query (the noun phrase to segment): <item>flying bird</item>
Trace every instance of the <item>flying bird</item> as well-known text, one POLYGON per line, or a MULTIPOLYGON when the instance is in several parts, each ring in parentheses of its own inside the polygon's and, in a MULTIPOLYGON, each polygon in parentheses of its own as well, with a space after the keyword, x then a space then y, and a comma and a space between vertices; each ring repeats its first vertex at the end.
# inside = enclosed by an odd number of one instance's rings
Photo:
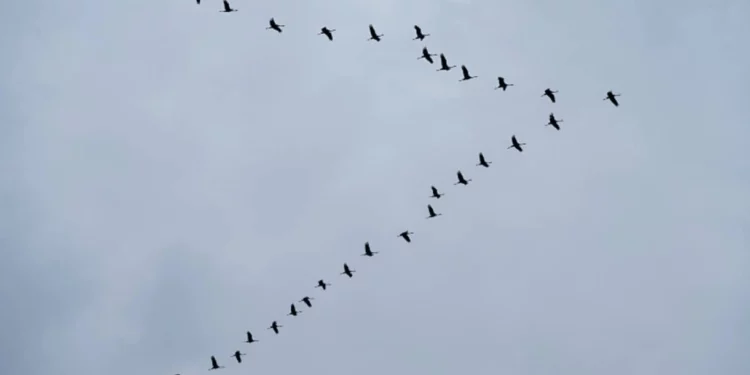
POLYGON ((436 71, 448 71, 456 67, 455 65, 451 66, 450 67, 447 63, 447 60, 443 53, 441 53, 440 56, 441 64, 441 68, 436 71))
POLYGON ((542 97, 547 96, 548 96, 552 103, 556 103, 556 99, 554 94, 558 92, 559 91, 553 91, 549 88, 547 88, 546 90, 545 88, 543 95, 542 93, 542 97))
POLYGON ((501 89, 504 91, 510 86, 514 86, 514 84, 509 84, 505 81, 504 77, 498 77, 498 86, 494 88, 496 89, 494 90, 501 89))
POLYGON ((444 195, 444 194, 439 193, 438 190, 435 186, 431 186, 432 193, 433 194, 429 197, 439 199, 440 197, 444 195))
POLYGON ((559 131, 560 129, 560 127, 558 123, 563 122, 565 122, 561 119, 556 119, 553 113, 550 113, 549 118, 549 122, 545 125, 547 126, 551 125, 552 126, 557 130, 559 131))
POLYGON ((212 366, 209 370, 215 370, 220 369, 225 367, 223 366, 219 366, 217 361, 215 357, 216 356, 211 356, 211 360, 212 366))
POLYGON ((279 328, 284 326, 278 325, 276 321, 273 321, 270 327, 268 327, 268 329, 272 329, 275 333, 275 334, 279 334, 279 328))
POLYGON ((241 356, 244 355, 245 355, 245 353, 241 353, 238 349, 232 356, 233 357, 237 360, 238 363, 241 363, 242 361, 241 356))
POLYGON ((314 298, 306 296, 307 297, 303 297, 299 302, 304 302, 308 307, 312 307, 311 300, 314 300, 314 298))
POLYGON ((298 312, 295 305, 293 304, 291 304, 290 313, 289 313, 286 315, 296 316, 302 312, 298 312))
POLYGON ((435 216, 440 216, 443 214, 439 213, 435 213, 435 212, 432 206, 428 204, 428 207, 427 205, 429 215, 427 218, 427 219, 437 217, 435 216))
POLYGON ((260 340, 255 340, 252 335, 251 332, 247 331, 246 333, 247 339, 245 342, 246 343, 252 343, 257 342, 260 340))
POLYGON ((331 42, 333 39, 333 35, 331 34, 337 30, 333 29, 328 29, 327 27, 323 27, 322 26, 321 31, 318 35, 325 35, 331 42))
POLYGON ((370 23, 369 28, 370 38, 367 40, 374 40, 378 42, 382 41, 381 40, 381 37, 385 35, 382 34, 378 35, 373 25, 371 24, 370 23))
POLYGON ((424 59, 430 63, 431 64, 435 63, 434 62, 434 60, 432 58, 432 56, 438 56, 435 54, 430 54, 427 48, 428 47, 424 47, 422 51, 422 55, 417 59, 424 59))
POLYGON ((219 12, 234 12, 238 11, 238 9, 234 9, 230 7, 230 5, 227 0, 223 0, 223 4, 224 10, 223 10, 219 12))
POLYGON ((454 185, 463 184, 463 185, 467 185, 469 181, 473 181, 470 179, 465 179, 461 171, 459 171, 458 170, 457 175, 458 182, 454 183, 454 185))
POLYGON ((360 255, 365 256, 371 257, 375 254, 380 253, 371 251, 370 245, 369 242, 365 242, 364 247, 364 252, 365 253, 360 255))
POLYGON ((319 280, 316 286, 316 288, 323 288, 321 289, 326 290, 327 286, 329 286, 332 284, 325 283, 323 279, 319 280))
POLYGON ((274 18, 271 18, 269 21, 269 27, 265 28, 267 29, 271 29, 277 31, 278 33, 282 33, 282 27, 285 27, 285 25, 283 25, 277 24, 274 18))
POLYGON ((402 237, 407 243, 410 243, 411 242, 410 235, 414 233, 407 230, 399 234, 398 237, 402 237))
POLYGON ((619 105, 619 103, 617 99, 616 98, 617 96, 621 96, 621 94, 615 94, 611 91, 609 91, 608 90, 607 95, 603 100, 610 100, 617 108, 619 105))
POLYGON ((350 269, 348 265, 345 262, 344 264, 344 272, 341 273, 341 275, 346 275, 350 278, 353 277, 353 273, 357 271, 350 269))
POLYGON ((508 149, 513 148, 517 149, 519 152, 523 152, 522 145, 526 145, 526 143, 519 143, 515 135, 513 135, 511 141, 512 141, 512 145, 508 147, 508 149))
POLYGON ((477 166, 483 166, 487 168, 489 168, 489 164, 493 163, 490 161, 491 162, 486 161, 486 160, 483 154, 480 151, 479 156, 479 164, 478 162, 477 166))
POLYGON ((423 34, 423 33, 420 27, 416 25, 414 25, 415 33, 416 31, 416 37, 412 39, 415 40, 419 39, 421 41, 423 41, 425 38, 426 37, 430 35, 431 34, 423 34))
POLYGON ((461 66, 463 78, 458 81, 466 81, 475 78, 477 78, 477 76, 472 76, 470 75, 468 70, 465 65, 463 65, 461 66))

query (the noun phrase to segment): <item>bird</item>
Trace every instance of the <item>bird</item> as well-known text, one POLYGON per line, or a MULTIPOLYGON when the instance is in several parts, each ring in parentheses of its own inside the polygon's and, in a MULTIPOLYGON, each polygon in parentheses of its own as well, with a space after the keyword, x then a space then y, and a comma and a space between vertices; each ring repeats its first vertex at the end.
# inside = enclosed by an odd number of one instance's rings
POLYGON ((546 90, 545 88, 543 95, 542 93, 542 97, 547 96, 549 97, 552 103, 556 103, 556 99, 554 94, 558 92, 559 91, 553 91, 549 88, 547 88, 546 90))
POLYGON ((444 194, 439 193, 438 190, 435 186, 431 186, 432 193, 433 194, 429 197, 439 199, 440 197, 444 195, 444 194))
POLYGON ((559 131, 560 129, 559 122, 565 122, 561 119, 556 119, 553 113, 550 113, 549 117, 549 121, 546 125, 546 126, 550 125, 554 127, 555 129, 559 131))
POLYGON ((407 230, 399 234, 398 237, 402 237, 407 243, 410 243, 411 242, 410 235, 414 233, 407 230))
POLYGON ((483 154, 480 151, 479 156, 479 164, 478 162, 477 166, 483 166, 487 168, 489 168, 489 164, 493 163, 490 161, 491 162, 486 161, 486 160, 483 154))
POLYGON ((415 40, 419 39, 421 41, 425 39, 425 37, 429 36, 431 34, 423 34, 423 33, 420 27, 416 25, 414 25, 415 33, 416 31, 416 37, 412 39, 415 40))
POLYGON ((504 91, 510 86, 514 86, 514 84, 508 84, 503 77, 498 77, 498 86, 494 88, 496 89, 494 90, 501 89, 504 91))
POLYGON ((470 75, 468 70, 465 65, 463 65, 461 66, 463 77, 463 78, 458 81, 466 81, 475 78, 477 78, 477 76, 472 76, 470 75))
POLYGON ((260 340, 255 340, 252 335, 251 332, 247 331, 246 333, 247 339, 248 340, 244 342, 247 343, 252 343, 257 342, 260 340))
POLYGON ((440 54, 441 64, 441 68, 436 71, 448 71, 455 67, 455 65, 451 66, 448 66, 446 57, 445 57, 443 53, 440 54))
POLYGON ((219 12, 234 12, 238 11, 238 9, 234 9, 230 7, 230 5, 227 0, 223 0, 223 4, 224 10, 223 10, 219 12))
POLYGON ((211 360, 212 366, 209 370, 215 370, 220 369, 225 367, 223 366, 219 366, 217 361, 215 357, 216 356, 211 356, 211 360))
POLYGON ((316 288, 323 288, 321 289, 326 290, 327 286, 329 286, 332 284, 325 283, 323 279, 319 280, 316 286, 316 288))
POLYGON ((378 42, 382 41, 381 40, 381 37, 385 35, 382 34, 378 35, 373 25, 371 24, 370 23, 369 28, 370 38, 367 40, 374 40, 378 42))
POLYGON ((369 242, 365 242, 364 247, 364 252, 365 253, 360 255, 365 256, 371 257, 375 254, 380 253, 371 251, 370 245, 369 242))
POLYGON ((621 96, 621 94, 615 94, 611 91, 609 91, 608 90, 607 95, 603 100, 610 100, 617 108, 619 105, 619 103, 617 99, 616 98, 617 96, 621 96))
POLYGON ((245 355, 245 353, 241 353, 238 349, 232 356, 233 357, 237 360, 238 363, 241 363, 242 361, 241 356, 244 355, 245 355))
POLYGON ((435 63, 434 62, 434 60, 432 58, 432 56, 438 56, 435 54, 430 54, 427 48, 428 47, 424 47, 422 51, 422 55, 417 59, 424 59, 430 63, 431 64, 435 63))
POLYGON ((272 329, 275 333, 275 334, 279 334, 279 329, 277 329, 284 326, 278 325, 276 321, 273 321, 270 327, 266 328, 268 329, 272 329))
POLYGON ((428 204, 427 208, 428 208, 429 215, 427 218, 427 219, 437 217, 435 216, 440 216, 443 214, 439 213, 435 213, 435 212, 432 206, 428 204))
POLYGON ((517 140, 515 135, 513 135, 511 141, 512 141, 512 145, 508 147, 508 149, 512 148, 516 148, 519 152, 523 152, 522 145, 526 145, 526 143, 519 143, 517 140))
POLYGON ((285 27, 285 25, 283 25, 277 24, 274 18, 271 18, 269 21, 269 27, 265 28, 267 29, 271 29, 277 31, 278 33, 282 33, 282 27, 285 27))
POLYGON ((348 265, 345 262, 344 264, 344 272, 341 273, 341 275, 346 275, 351 278, 352 276, 353 278, 353 273, 357 271, 350 269, 348 265))
POLYGON ((470 179, 465 179, 461 171, 458 171, 457 174, 458 182, 454 183, 454 185, 463 184, 463 185, 467 185, 469 181, 473 181, 470 179))
POLYGON ((312 307, 312 305, 310 301, 314 299, 314 298, 306 296, 307 297, 303 297, 299 302, 304 302, 308 307, 312 307))
POLYGON ((293 304, 291 304, 290 313, 289 313, 286 315, 296 316, 302 312, 298 312, 295 305, 293 304))
POLYGON ((337 30, 333 29, 328 29, 327 27, 323 27, 322 26, 321 31, 318 35, 325 35, 331 42, 333 39, 333 35, 331 34, 337 30))

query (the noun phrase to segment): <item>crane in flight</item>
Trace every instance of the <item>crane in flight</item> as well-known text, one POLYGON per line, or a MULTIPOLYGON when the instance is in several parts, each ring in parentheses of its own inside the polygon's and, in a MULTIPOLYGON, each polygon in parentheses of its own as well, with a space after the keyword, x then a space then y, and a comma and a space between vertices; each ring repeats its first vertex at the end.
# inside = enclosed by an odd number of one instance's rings
POLYGON ((279 328, 284 326, 280 325, 279 324, 278 326, 277 321, 273 321, 270 327, 266 328, 268 329, 272 329, 275 333, 275 334, 279 334, 279 328))
POLYGON ((411 241, 410 235, 414 233, 407 230, 399 234, 398 237, 402 237, 407 243, 410 243, 411 241))
POLYGON ((329 29, 326 27, 322 27, 320 33, 317 34, 320 35, 325 35, 331 42, 333 39, 333 35, 331 34, 337 30, 334 29, 329 29))
POLYGON ((468 185, 468 182, 473 181, 470 179, 465 179, 461 171, 459 171, 458 170, 457 175, 458 182, 454 183, 454 185, 462 184, 464 185, 468 185))
POLYGON ((559 92, 557 91, 553 91, 549 88, 547 88, 546 90, 545 88, 543 95, 542 93, 542 97, 547 96, 548 96, 552 103, 556 103, 556 98, 554 94, 559 92))
POLYGON ((422 50, 422 55, 417 59, 424 59, 430 63, 431 64, 435 63, 434 62, 434 60, 432 58, 432 56, 438 56, 435 54, 430 54, 426 46, 422 50))
POLYGON ((269 21, 269 27, 265 28, 268 30, 274 30, 278 32, 278 33, 282 33, 282 29, 280 29, 286 26, 284 25, 277 24, 274 18, 271 18, 269 21))
POLYGON ((293 304, 291 304, 290 313, 289 313, 286 315, 296 316, 302 312, 298 312, 295 305, 293 304))
POLYGON ((437 217, 435 216, 439 216, 443 215, 440 213, 436 213, 432 206, 428 204, 428 207, 427 205, 429 215, 427 218, 427 219, 437 217))
POLYGON ((223 0, 223 5, 224 9, 219 12, 234 12, 238 11, 238 9, 234 9, 232 8, 227 0, 223 0))
POLYGON ((549 118, 549 122, 545 125, 548 126, 552 125, 555 129, 559 131, 560 129, 560 127, 558 123, 563 122, 564 122, 563 119, 556 119, 553 113, 550 113, 549 118))
POLYGON ((367 40, 376 40, 374 41, 379 42, 381 41, 381 37, 385 35, 381 34, 377 34, 377 33, 373 25, 371 24, 370 23, 369 28, 370 38, 367 40))
POLYGON ((479 156, 479 164, 478 162, 477 166, 482 166, 486 168, 489 168, 489 164, 493 163, 491 161, 487 162, 484 156, 480 151, 479 156))
POLYGON ((514 86, 514 84, 509 84, 505 81, 504 77, 497 77, 498 81, 498 86, 494 88, 496 89, 494 90, 501 89, 504 91, 510 86, 514 86))
POLYGON ((430 35, 431 34, 424 34, 421 29, 418 25, 414 25, 415 33, 416 31, 416 37, 412 39, 415 40, 419 39, 421 41, 423 41, 425 38, 426 37, 430 35))
POLYGON ((252 333, 249 331, 246 332, 247 340, 246 339, 245 343, 252 343, 257 342, 260 340, 255 340, 253 337, 252 333))
POLYGON ((622 95, 620 94, 615 94, 611 91, 609 91, 608 90, 607 95, 603 100, 610 100, 614 106, 615 105, 617 108, 619 105, 619 101, 615 98, 622 95))
POLYGON ((511 141, 512 142, 511 146, 508 147, 508 149, 513 148, 517 149, 519 152, 523 152, 523 150, 521 146, 526 145, 526 143, 519 143, 515 135, 513 135, 511 141))
POLYGON ((436 71, 448 71, 456 67, 455 65, 451 66, 448 65, 447 60, 444 54, 442 52, 440 55, 441 64, 441 68, 436 71))
POLYGON ((353 276, 353 273, 357 271, 350 269, 348 265, 345 262, 344 264, 344 272, 341 273, 341 275, 346 275, 350 278, 354 277, 353 276))
POLYGON ((323 279, 320 279, 317 284, 316 287, 317 288, 321 288, 322 290, 326 290, 327 286, 328 286, 332 285, 328 283, 325 283, 323 279))
POLYGON ((366 256, 371 257, 380 252, 372 252, 371 249, 369 242, 365 242, 364 247, 364 254, 360 254, 363 256, 366 256))
POLYGON ((238 350, 231 356, 235 358, 238 363, 241 363, 242 361, 241 356, 243 355, 247 355, 244 353, 242 353, 238 350))
POLYGON ((440 197, 444 195, 444 194, 439 193, 438 189, 434 186, 431 186, 432 195, 429 197, 439 199, 440 197))
POLYGON ((466 66, 464 65, 461 66, 463 78, 459 80, 459 82, 464 81, 471 80, 469 79, 477 78, 477 76, 471 76, 466 66))
POLYGON ((306 296, 305 296, 298 302, 304 302, 308 307, 312 307, 311 300, 314 300, 314 298, 306 296))
POLYGON ((212 366, 209 370, 215 370, 220 369, 225 367, 223 366, 219 366, 217 361, 215 357, 216 356, 211 356, 211 360, 212 366))

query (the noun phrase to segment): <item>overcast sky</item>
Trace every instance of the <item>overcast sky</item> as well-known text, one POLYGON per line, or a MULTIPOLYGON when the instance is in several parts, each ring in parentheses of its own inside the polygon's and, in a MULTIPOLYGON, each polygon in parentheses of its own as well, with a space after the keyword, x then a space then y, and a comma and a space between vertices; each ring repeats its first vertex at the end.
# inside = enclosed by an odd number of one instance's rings
POLYGON ((225 367, 220 374, 409 374, 744 375, 750 373, 750 126, 748 119, 750 3, 743 1, 427 1, 232 1, 239 13, 220 13, 220 0, 90 1, 31 0, 4 4, 0 17, 0 241, 0 374, 203 374, 214 354, 225 367), (437 67, 417 58, 423 45, 480 78, 459 84, 460 71, 436 72, 437 67), (315 298, 299 317, 286 316, 290 304, 307 295, 315 298), (523 153, 506 149, 513 134, 528 145, 523 153), (609 89, 622 94, 619 109, 602 99, 609 89), (381 43, 366 41, 370 22, 384 35, 381 43), (515 85, 505 92, 492 90, 499 74, 515 85), (265 29, 271 16, 286 26, 282 35, 265 29), (561 132, 545 125, 552 111, 563 121, 561 132), (546 87, 559 91, 556 105, 539 96, 546 87), (412 40, 414 23, 431 35, 423 42, 412 40), (316 34, 325 25, 336 30, 333 43, 316 34), (488 170, 475 166, 480 150, 493 163, 488 170), (453 186, 458 169, 472 180, 468 186, 453 186), (345 261, 357 271, 351 280, 339 274, 345 261), (240 366, 229 357, 237 348, 248 354, 240 366), (446 194, 440 200, 428 199, 431 184, 446 194), (275 319, 283 326, 278 337, 265 328, 275 319), (405 229, 416 232, 408 245, 396 235, 405 229), (313 286, 321 277, 333 284, 325 293, 313 286), (426 221, 428 202, 443 216, 426 221), (360 257, 366 240, 379 255, 360 257), (242 344, 248 329, 261 342, 242 344))

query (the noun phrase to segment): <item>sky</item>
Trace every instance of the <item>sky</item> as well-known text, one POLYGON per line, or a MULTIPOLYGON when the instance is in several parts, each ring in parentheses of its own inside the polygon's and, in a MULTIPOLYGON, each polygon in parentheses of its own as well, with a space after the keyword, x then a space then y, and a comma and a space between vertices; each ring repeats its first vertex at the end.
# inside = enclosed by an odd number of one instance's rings
POLYGON ((375 374, 620 374, 742 375, 750 373, 750 133, 747 113, 750 55, 744 45, 750 34, 750 3, 743 1, 446 1, 231 1, 238 13, 220 13, 220 1, 90 1, 31 0, 4 4, 0 19, 0 267, 0 374, 203 374, 215 354, 225 375, 254 373, 375 374), (460 71, 436 72, 437 66, 417 59, 423 46, 447 56, 450 65, 466 65, 477 79, 459 83, 460 71), (298 317, 286 316, 290 304, 307 295, 315 299, 298 317), (506 149, 513 134, 527 144, 523 153, 506 149), (367 41, 369 23, 384 35, 381 43, 367 41), (602 99, 609 89, 621 94, 619 108, 602 99), (271 16, 286 26, 281 34, 265 29, 271 16), (412 40, 414 23, 431 35, 423 42, 412 40), (323 25, 336 30, 333 43, 316 34, 323 25), (559 132, 546 125, 550 111, 563 121, 559 132), (547 87, 560 91, 555 105, 540 95, 547 87), (493 91, 500 74, 516 86, 493 91), (357 272, 351 280, 339 274, 345 261, 357 272), (476 166, 479 151, 494 163, 488 169, 476 166), (241 365, 229 357, 236 349, 248 354, 241 365), (320 277, 333 285, 325 292, 313 287, 320 277), (412 244, 396 237, 405 229, 414 232, 412 244), (458 169, 472 182, 454 187, 458 169), (283 326, 278 336, 266 329, 274 319, 283 326), (429 198, 431 184, 446 194, 438 200, 429 198), (426 220, 428 202, 443 216, 426 220), (361 257, 365 240, 378 255, 361 257), (243 344, 248 329, 260 342, 243 344))

